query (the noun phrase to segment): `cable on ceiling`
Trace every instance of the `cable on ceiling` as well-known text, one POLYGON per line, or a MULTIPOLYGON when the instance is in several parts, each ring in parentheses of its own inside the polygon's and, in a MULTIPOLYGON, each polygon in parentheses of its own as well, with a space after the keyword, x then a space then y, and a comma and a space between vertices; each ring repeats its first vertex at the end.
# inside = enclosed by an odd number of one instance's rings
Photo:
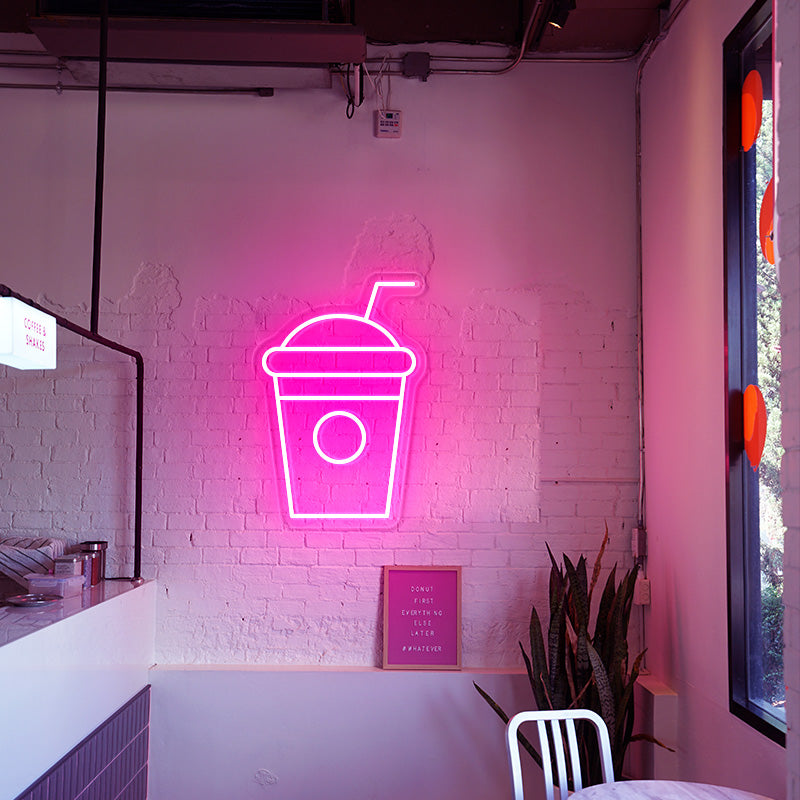
MULTIPOLYGON (((525 28, 517 55, 512 61, 501 69, 491 70, 452 70, 442 69, 429 71, 440 73, 444 72, 495 75, 505 74, 516 68, 523 59, 530 42, 534 25, 542 16, 544 0, 536 0, 525 28)), ((345 90, 347 101, 346 113, 348 118, 352 118, 356 107, 360 106, 363 101, 363 85, 360 86, 360 101, 356 103, 350 84, 350 65, 347 65, 345 90)), ((385 56, 380 60, 381 64, 378 79, 384 75, 388 77, 394 74, 401 75, 405 73, 401 70, 389 70, 385 68, 386 64, 396 60, 385 56)), ((363 69, 366 73, 366 63, 363 69)), ((377 88, 373 80, 373 86, 377 88)))

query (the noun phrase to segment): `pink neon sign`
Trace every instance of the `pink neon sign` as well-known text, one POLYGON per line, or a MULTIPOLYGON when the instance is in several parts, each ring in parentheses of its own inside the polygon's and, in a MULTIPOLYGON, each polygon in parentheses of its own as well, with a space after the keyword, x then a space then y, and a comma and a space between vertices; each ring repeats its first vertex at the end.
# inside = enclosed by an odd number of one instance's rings
POLYGON ((408 379, 418 370, 418 359, 413 350, 400 344, 393 334, 371 317, 380 290, 390 288, 420 288, 417 281, 375 281, 364 315, 336 313, 318 315, 296 326, 279 346, 269 348, 262 357, 262 367, 272 380, 288 511, 292 519, 388 519, 391 515, 399 462, 408 379))

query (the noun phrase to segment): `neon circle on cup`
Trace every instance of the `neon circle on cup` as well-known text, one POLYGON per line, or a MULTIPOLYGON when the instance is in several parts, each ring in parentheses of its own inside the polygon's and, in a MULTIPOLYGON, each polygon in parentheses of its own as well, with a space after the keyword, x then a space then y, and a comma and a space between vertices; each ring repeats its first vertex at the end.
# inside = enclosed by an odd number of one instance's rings
POLYGON ((334 411, 326 414, 321 417, 316 424, 313 433, 313 441, 315 449, 319 456, 329 463, 342 465, 350 463, 358 458, 363 452, 367 442, 367 436, 365 427, 361 420, 355 415, 346 411, 334 411), (359 445, 356 449, 350 456, 343 458, 336 458, 329 455, 323 450, 319 442, 319 433, 321 426, 329 420, 338 417, 343 417, 349 419, 355 423, 359 429, 361 438, 359 445))

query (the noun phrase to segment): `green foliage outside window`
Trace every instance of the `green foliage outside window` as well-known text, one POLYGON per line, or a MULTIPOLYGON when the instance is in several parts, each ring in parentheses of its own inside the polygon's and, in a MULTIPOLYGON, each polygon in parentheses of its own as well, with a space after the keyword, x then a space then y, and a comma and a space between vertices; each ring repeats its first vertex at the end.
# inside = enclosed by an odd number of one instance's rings
MULTIPOLYGON (((757 244, 756 260, 758 297, 757 308, 758 383, 764 397, 768 420, 766 442, 759 469, 759 526, 761 546, 761 604, 763 700, 775 708, 782 707, 786 698, 783 671, 783 546, 784 532, 780 472, 782 456, 780 390, 781 360, 780 338, 781 302, 777 268, 766 260, 757 244)), ((773 175, 773 105, 771 101, 764 101, 761 131, 756 144, 756 198, 760 202, 773 175)))

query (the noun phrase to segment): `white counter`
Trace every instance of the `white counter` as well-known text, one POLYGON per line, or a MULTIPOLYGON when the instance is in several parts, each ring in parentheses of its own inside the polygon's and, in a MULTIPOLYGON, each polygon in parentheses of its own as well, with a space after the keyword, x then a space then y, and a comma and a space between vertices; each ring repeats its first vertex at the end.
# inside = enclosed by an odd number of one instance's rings
POLYGON ((135 588, 130 581, 106 581, 80 595, 37 610, 0 607, 0 715, 4 725, 3 746, 0 750, 0 800, 11 800, 30 785, 148 683, 148 670, 154 660, 155 582, 147 582, 135 588))

